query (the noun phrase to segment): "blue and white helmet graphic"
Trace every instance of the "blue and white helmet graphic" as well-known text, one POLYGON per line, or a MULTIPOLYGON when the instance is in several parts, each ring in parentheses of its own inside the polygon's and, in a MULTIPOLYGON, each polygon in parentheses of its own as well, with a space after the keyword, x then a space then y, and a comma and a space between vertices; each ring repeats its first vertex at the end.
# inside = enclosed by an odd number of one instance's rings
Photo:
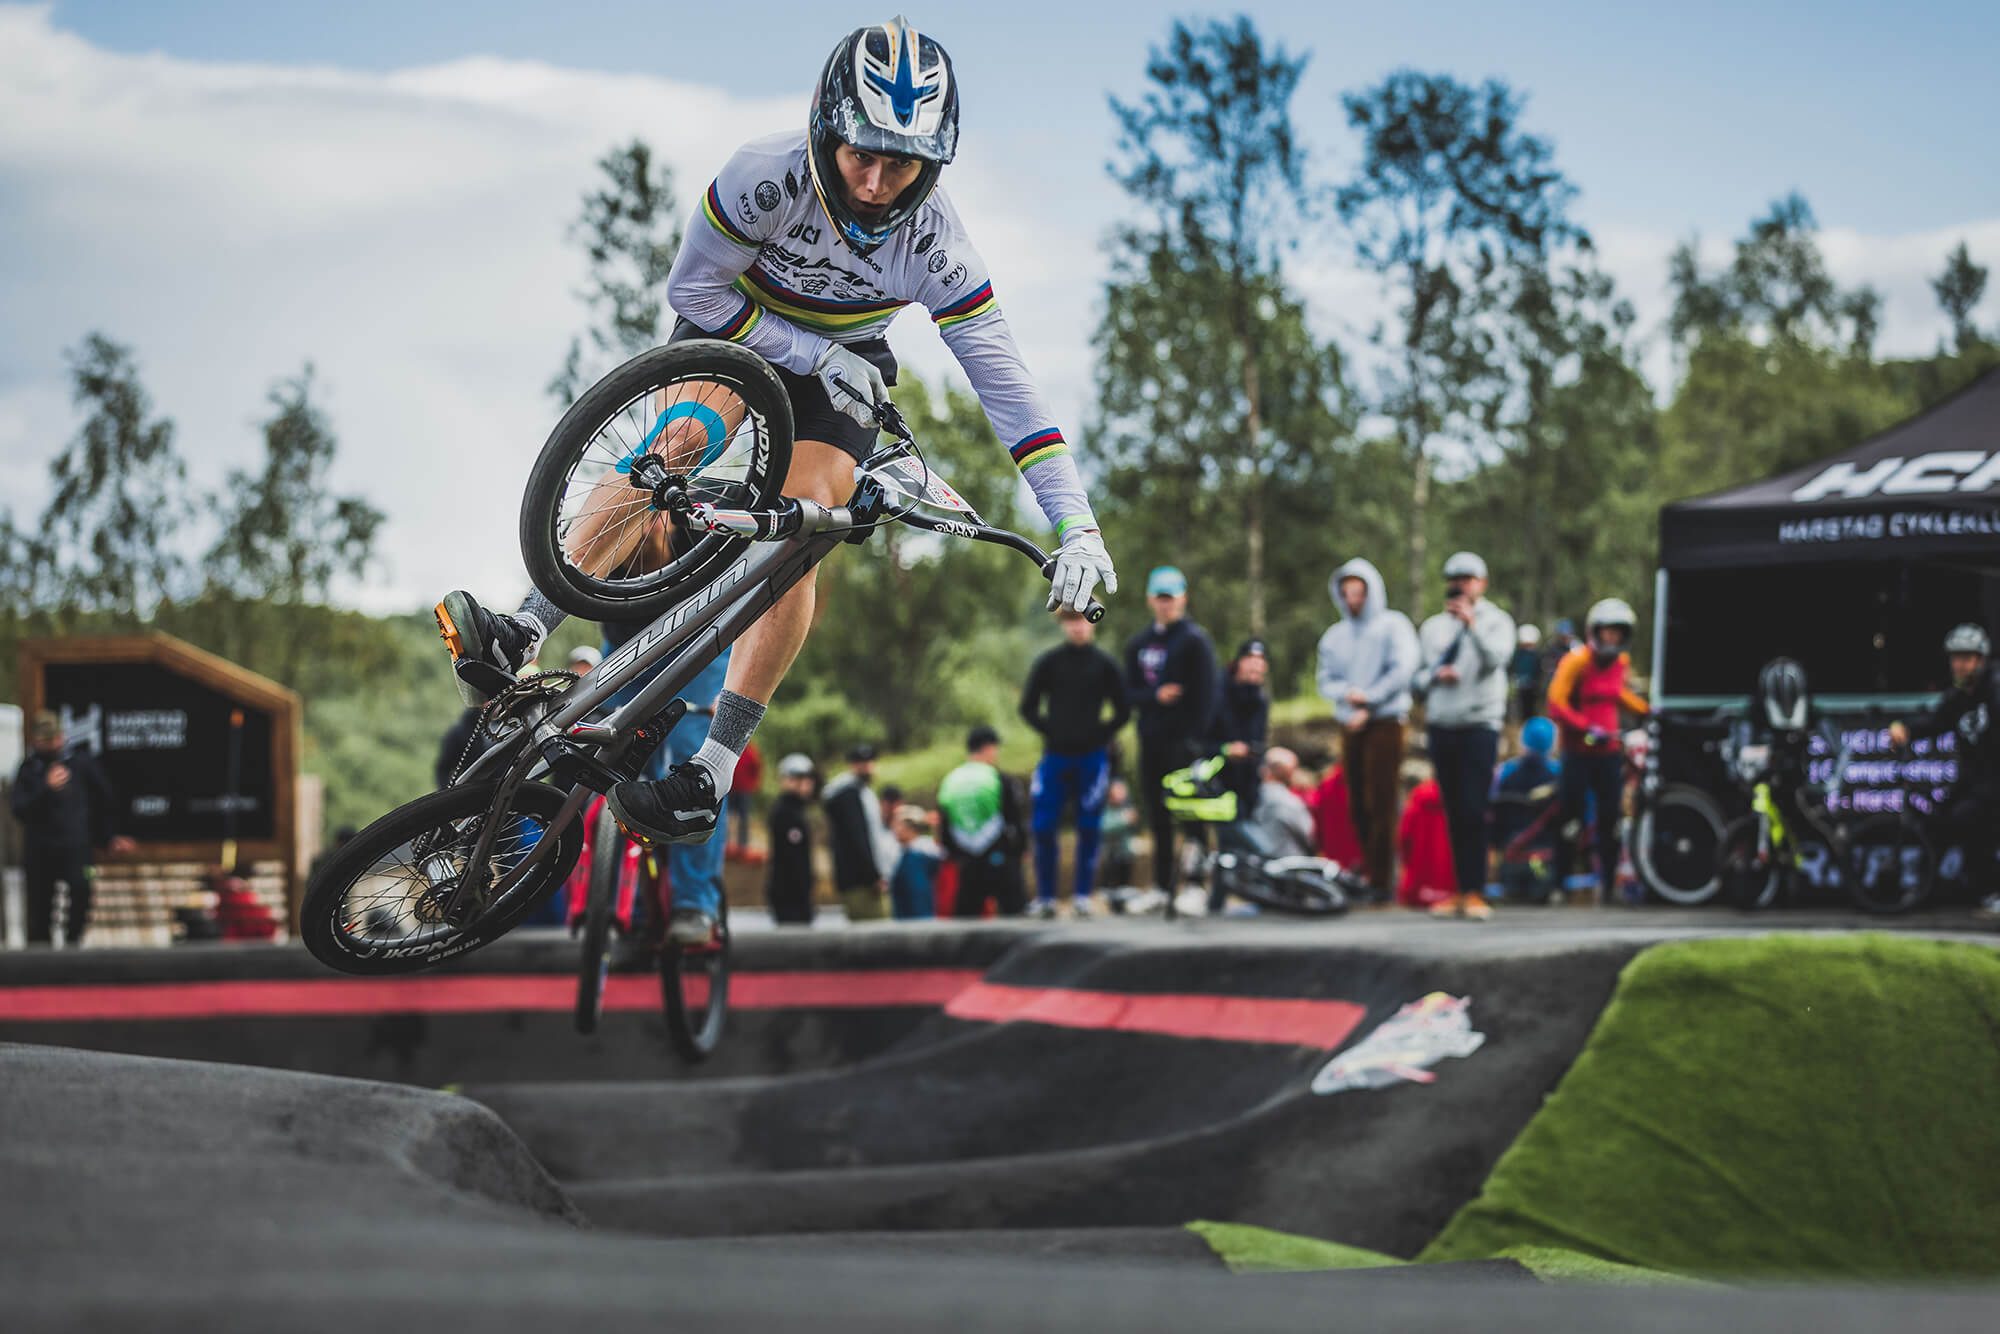
POLYGON ((809 131, 809 159, 814 183, 824 210, 849 245, 864 253, 880 245, 916 212, 934 187, 941 168, 955 156, 958 133, 958 95, 950 59, 938 41, 919 32, 906 18, 900 16, 888 22, 858 29, 841 39, 826 63, 814 95, 809 131), (835 157, 841 143, 870 154, 919 160, 923 166, 915 182, 887 208, 861 217, 849 203, 835 157))

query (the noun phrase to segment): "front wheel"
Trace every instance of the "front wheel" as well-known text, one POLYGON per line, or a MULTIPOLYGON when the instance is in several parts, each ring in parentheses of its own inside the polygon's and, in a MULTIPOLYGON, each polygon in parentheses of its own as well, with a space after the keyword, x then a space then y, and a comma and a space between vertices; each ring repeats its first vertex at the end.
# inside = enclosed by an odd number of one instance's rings
POLYGON ((1724 814, 1713 798, 1697 787, 1675 784, 1661 789, 1646 805, 1628 833, 1630 851, 1638 876, 1653 895, 1678 906, 1699 906, 1712 900, 1722 887, 1718 872, 1720 846, 1726 826, 1724 814))
POLYGON ((1729 904, 1742 911, 1752 911, 1769 907, 1777 901, 1783 876, 1782 860, 1770 845, 1763 818, 1753 813, 1740 817, 1729 825, 1722 838, 1718 858, 1718 875, 1723 896, 1729 904))
POLYGON ((555 427, 531 471, 521 509, 519 531, 526 571, 537 588, 567 614, 594 620, 651 619, 708 585, 745 547, 741 538, 677 531, 636 477, 653 458, 692 500, 737 509, 765 509, 777 504, 790 462, 794 425, 785 385, 761 357, 732 343, 696 338, 655 348, 615 369, 578 399, 555 427))
POLYGON ((309 884, 301 910, 301 937, 311 953, 330 968, 356 975, 413 973, 464 954, 498 938, 533 913, 563 882, 580 853, 581 831, 575 819, 555 828, 568 796, 562 790, 540 783, 523 784, 500 812, 491 810, 500 785, 498 780, 451 787, 416 799, 382 817, 333 852, 309 884), (487 862, 482 893, 494 894, 501 881, 539 850, 543 854, 524 877, 480 904, 465 922, 448 921, 445 910, 459 887, 472 848, 490 818, 500 822, 487 862), (540 849, 549 837, 557 840, 551 849, 540 849))
POLYGON ((719 903, 716 932, 710 943, 699 946, 682 945, 669 939, 663 943, 659 965, 667 1032, 675 1051, 691 1064, 705 1060, 720 1043, 727 1011, 731 954, 726 901, 719 903))
POLYGON ((601 1017, 604 991, 608 977, 611 952, 611 933, 624 857, 624 837, 607 805, 599 803, 590 827, 591 862, 583 924, 574 1020, 578 1033, 587 1035, 595 1032, 601 1017))
POLYGON ((1852 901, 1863 910, 1874 914, 1891 915, 1910 911, 1927 901, 1935 884, 1939 862, 1934 847, 1916 821, 1903 814, 1881 813, 1857 821, 1848 831, 1849 860, 1847 886, 1852 901))

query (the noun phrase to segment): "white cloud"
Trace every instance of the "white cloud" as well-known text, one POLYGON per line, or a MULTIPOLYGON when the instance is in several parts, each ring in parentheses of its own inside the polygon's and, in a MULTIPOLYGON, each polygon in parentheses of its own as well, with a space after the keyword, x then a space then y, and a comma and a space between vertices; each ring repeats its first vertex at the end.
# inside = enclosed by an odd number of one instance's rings
MULTIPOLYGON (((755 99, 696 84, 479 57, 378 75, 320 67, 215 64, 107 52, 53 26, 49 6, 0 6, 0 393, 0 463, 12 480, 1 502, 30 515, 44 502, 43 463, 75 429, 60 353, 94 329, 134 346, 158 409, 178 422, 181 443, 206 483, 259 458, 255 428, 269 383, 314 360, 343 446, 337 482, 388 509, 386 573, 346 596, 370 609, 413 608, 460 581, 500 600, 524 587, 513 536, 520 486, 552 420, 542 389, 583 314, 572 293, 582 274, 563 233, 604 149, 639 134, 669 162, 688 204, 736 143, 799 123, 807 88, 755 99)), ((1081 425, 1092 393, 1088 337, 1099 308, 1104 262, 1098 241, 1119 203, 1107 182, 1053 204, 1034 195, 1037 167, 974 141, 952 170, 949 187, 986 255, 1016 332, 1065 425, 1081 425)), ((1925 279, 1962 234, 1987 262, 2000 261, 2000 221, 1914 237, 1868 238, 1834 228, 1825 235, 1829 263, 1843 282, 1873 281, 1885 294, 1884 350, 1926 352, 1942 332, 1925 279)), ((1338 238, 1327 237, 1297 263, 1322 330, 1357 342, 1384 307, 1373 281, 1337 259, 1338 238)), ((1606 260, 1650 322, 1665 314, 1664 261, 1675 235, 1624 230, 1601 234, 1606 260)), ((905 315, 890 336, 914 370, 937 375, 950 361, 926 319, 905 315)))

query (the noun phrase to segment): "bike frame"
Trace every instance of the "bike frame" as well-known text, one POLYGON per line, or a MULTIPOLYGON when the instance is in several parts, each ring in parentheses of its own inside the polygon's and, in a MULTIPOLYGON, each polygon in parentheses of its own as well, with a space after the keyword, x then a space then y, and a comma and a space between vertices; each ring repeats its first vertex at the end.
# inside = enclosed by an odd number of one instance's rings
MULTIPOLYGON (((801 515, 797 534, 777 540, 767 537, 785 511, 713 511, 711 529, 751 538, 746 550, 689 597, 670 608, 604 660, 554 704, 529 706, 539 714, 524 718, 520 735, 487 751, 454 780, 458 786, 505 767, 489 811, 445 910, 457 913, 470 886, 479 883, 503 821, 499 818, 551 749, 564 743, 592 749, 593 758, 615 762, 623 757, 640 725, 662 712, 705 667, 839 545, 887 521, 1008 547, 1034 559, 1046 578, 1053 570, 1053 560, 1028 538, 969 519, 944 518, 887 509, 883 490, 869 466, 899 459, 914 443, 900 430, 899 440, 856 467, 857 487, 846 506, 831 508, 794 498, 801 515), (656 668, 662 669, 636 695, 597 724, 585 721, 614 695, 656 668)), ((579 781, 541 840, 486 895, 501 895, 532 873, 598 788, 579 781)), ((1093 601, 1090 618, 1100 620, 1105 610, 1093 601)))

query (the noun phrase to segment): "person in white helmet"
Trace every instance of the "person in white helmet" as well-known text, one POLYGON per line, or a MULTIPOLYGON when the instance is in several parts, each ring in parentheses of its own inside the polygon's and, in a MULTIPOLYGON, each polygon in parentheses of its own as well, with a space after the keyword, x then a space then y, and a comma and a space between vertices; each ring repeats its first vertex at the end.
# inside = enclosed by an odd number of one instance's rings
POLYGON ((1980 625, 1962 624, 1948 634, 1945 645, 1953 682, 1926 716, 1892 724, 1889 737, 1897 747, 1907 746, 1912 739, 1953 735, 1957 778, 1938 806, 1938 817, 1964 849, 1971 887, 1983 896, 1979 916, 2000 920, 2000 872, 1995 865, 1996 847, 2000 845, 2000 672, 1992 658, 1990 637, 1980 625))
POLYGON ((1561 824, 1555 873, 1566 880, 1572 870, 1589 803, 1594 799, 1596 815, 1597 876, 1601 892, 1608 897, 1615 886, 1619 855, 1619 821, 1622 803, 1623 769, 1621 710, 1640 715, 1650 712, 1648 702, 1631 690, 1629 653, 1636 621, 1632 608, 1621 599, 1611 598, 1595 603, 1586 619, 1584 639, 1558 662, 1547 693, 1548 716, 1559 726, 1562 752, 1560 786, 1561 824))

